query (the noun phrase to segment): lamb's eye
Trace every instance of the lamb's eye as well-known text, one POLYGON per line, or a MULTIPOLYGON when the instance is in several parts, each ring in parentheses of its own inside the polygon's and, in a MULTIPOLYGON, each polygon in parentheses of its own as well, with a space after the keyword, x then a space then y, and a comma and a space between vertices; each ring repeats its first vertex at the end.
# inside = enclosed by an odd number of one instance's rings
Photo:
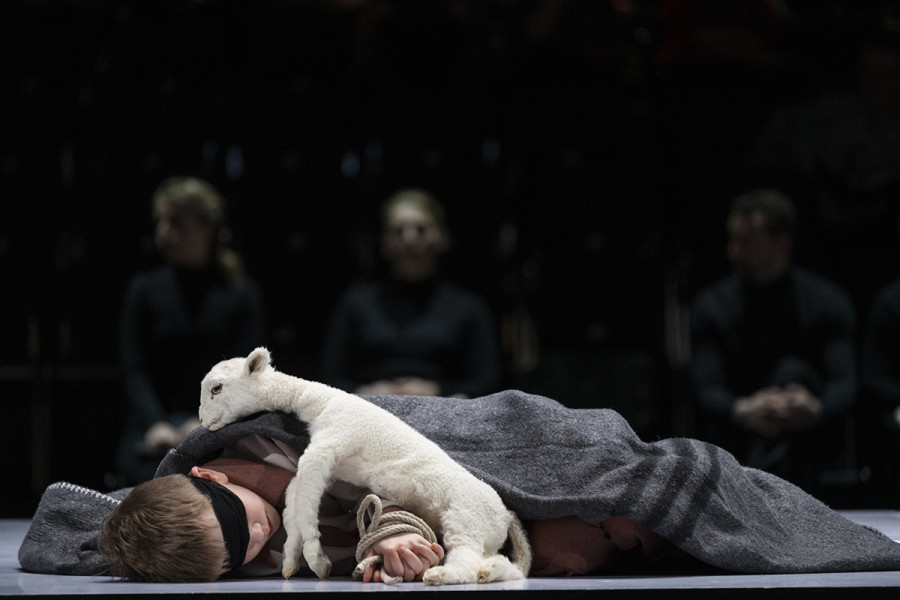
POLYGON ((224 386, 220 383, 212 387, 210 391, 212 395, 217 395, 222 392, 223 387, 224 386))

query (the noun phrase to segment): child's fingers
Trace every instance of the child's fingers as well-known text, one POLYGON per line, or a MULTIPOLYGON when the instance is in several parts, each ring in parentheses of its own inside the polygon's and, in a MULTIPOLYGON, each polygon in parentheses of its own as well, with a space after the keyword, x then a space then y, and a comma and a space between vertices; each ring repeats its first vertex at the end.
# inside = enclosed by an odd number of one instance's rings
POLYGON ((421 560, 428 563, 429 566, 435 566, 439 564, 443 557, 443 548, 436 544, 428 544, 423 542, 414 546, 414 551, 421 560))
POLYGON ((431 550, 438 556, 439 560, 443 560, 445 553, 444 548, 439 544, 435 542, 430 545, 431 550))
POLYGON ((408 548, 403 548, 400 552, 402 558, 407 568, 407 571, 412 571, 413 576, 414 576, 424 571, 424 563, 414 551, 408 548))
POLYGON ((390 576, 407 578, 405 565, 397 549, 393 548, 386 550, 382 556, 384 569, 390 576))

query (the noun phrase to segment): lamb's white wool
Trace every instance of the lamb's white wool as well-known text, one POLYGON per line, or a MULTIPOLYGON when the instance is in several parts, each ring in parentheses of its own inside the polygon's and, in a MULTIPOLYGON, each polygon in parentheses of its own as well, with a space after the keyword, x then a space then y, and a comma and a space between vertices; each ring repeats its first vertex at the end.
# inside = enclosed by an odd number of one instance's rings
POLYGON ((517 516, 506 508, 495 490, 466 471, 440 448, 393 415, 359 397, 325 385, 277 372, 271 365, 270 353, 264 348, 257 348, 246 358, 229 359, 214 366, 201 383, 200 422, 211 431, 264 409, 294 413, 308 425, 311 441, 299 460, 297 473, 287 489, 283 520, 287 534, 284 555, 283 576, 288 577, 296 571, 300 549, 316 576, 327 579, 332 565, 320 547, 317 517, 320 499, 328 485, 335 480, 347 481, 394 500, 425 520, 439 534, 446 551, 444 563, 426 571, 422 580, 429 585, 499 581, 524 578, 530 568, 531 554, 524 530, 517 516), (509 534, 516 563, 498 553, 509 534))

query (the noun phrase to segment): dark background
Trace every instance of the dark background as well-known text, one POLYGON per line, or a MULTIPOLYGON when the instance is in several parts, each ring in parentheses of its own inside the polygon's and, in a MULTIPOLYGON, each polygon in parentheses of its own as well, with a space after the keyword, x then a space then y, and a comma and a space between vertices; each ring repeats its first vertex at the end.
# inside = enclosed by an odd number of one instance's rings
MULTIPOLYGON (((729 199, 755 184, 782 184, 801 206, 800 260, 840 280, 842 274, 818 252, 828 235, 814 201, 820 187, 842 184, 753 167, 750 150, 778 110, 856 88, 855 49, 875 31, 893 31, 900 20, 895 3, 817 0, 769 1, 568 0, 374 1, 3 0, 0 4, 0 98, 0 272, 3 284, 0 341, 1 463, 5 483, 0 516, 30 516, 44 486, 59 479, 104 490, 121 419, 116 343, 118 308, 130 274, 154 264, 149 198, 161 179, 173 174, 196 174, 212 180, 228 200, 236 244, 265 293, 271 347, 281 370, 314 378, 325 322, 334 299, 349 283, 371 274, 377 261, 372 249, 376 206, 398 186, 427 186, 445 203, 455 243, 446 263, 448 277, 488 298, 497 320, 506 369, 505 385, 547 394, 571 406, 614 406, 647 438, 692 432, 690 403, 683 388, 685 306, 698 287, 726 273, 723 223, 729 199)), ((897 257, 888 252, 862 285, 845 278, 863 314, 871 291, 892 278, 897 257)), ((864 231, 893 249, 896 235, 888 218, 889 233, 864 231)), ((861 258, 847 272, 870 273, 861 258)))

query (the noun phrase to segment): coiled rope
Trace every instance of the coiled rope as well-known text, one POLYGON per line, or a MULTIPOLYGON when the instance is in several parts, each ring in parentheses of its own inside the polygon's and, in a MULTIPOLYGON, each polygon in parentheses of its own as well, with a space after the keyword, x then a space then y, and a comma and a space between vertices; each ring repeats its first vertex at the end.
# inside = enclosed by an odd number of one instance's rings
MULTIPOLYGON (((360 540, 357 546, 355 557, 358 564, 352 575, 359 580, 369 565, 382 563, 381 555, 366 556, 371 547, 378 542, 388 537, 403 533, 418 533, 430 543, 438 542, 434 532, 426 522, 414 514, 401 510, 384 513, 381 500, 376 494, 369 494, 363 500, 357 512, 357 525, 359 532, 360 540), (374 509, 370 524, 366 526, 366 518, 370 505, 374 509)), ((382 580, 386 583, 398 583, 403 578, 392 578, 382 571, 382 580)))

